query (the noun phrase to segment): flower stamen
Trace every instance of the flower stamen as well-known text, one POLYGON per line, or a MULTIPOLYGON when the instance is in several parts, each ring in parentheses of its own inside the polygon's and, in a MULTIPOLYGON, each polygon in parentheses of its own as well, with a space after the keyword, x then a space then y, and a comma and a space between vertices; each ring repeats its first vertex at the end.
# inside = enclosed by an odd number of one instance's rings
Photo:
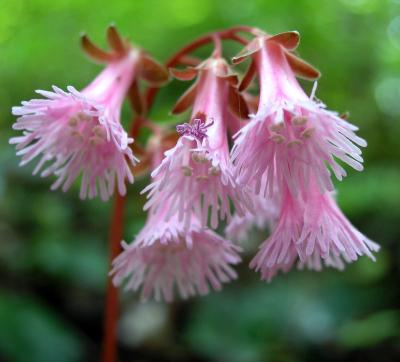
POLYGON ((186 123, 179 125, 176 126, 176 129, 179 135, 184 136, 191 136, 200 141, 200 142, 204 141, 202 140, 207 137, 207 129, 215 123, 212 119, 208 124, 206 124, 205 117, 200 117, 199 115, 199 118, 195 118, 193 121, 193 125, 186 123))

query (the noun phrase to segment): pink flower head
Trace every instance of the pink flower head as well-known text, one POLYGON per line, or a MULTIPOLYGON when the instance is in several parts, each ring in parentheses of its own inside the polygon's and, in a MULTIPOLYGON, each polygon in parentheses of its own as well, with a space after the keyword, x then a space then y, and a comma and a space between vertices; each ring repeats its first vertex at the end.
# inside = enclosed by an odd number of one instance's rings
POLYGON ((376 259, 370 251, 379 251, 379 246, 359 232, 348 220, 339 209, 330 192, 321 193, 316 182, 313 178, 310 182, 310 190, 301 198, 293 198, 287 187, 283 197, 279 220, 270 237, 260 246, 260 250, 250 264, 251 267, 261 272, 262 278, 270 281, 279 270, 288 272, 297 260, 299 268, 306 267, 313 270, 320 270, 323 264, 339 269, 344 269, 344 262, 352 262, 358 259, 358 256, 365 255, 374 260, 376 259))
POLYGON ((246 210, 245 214, 242 216, 235 214, 225 228, 225 234, 228 239, 237 242, 245 242, 249 235, 249 232, 255 227, 261 230, 266 229, 272 229, 277 223, 279 215, 279 207, 280 203, 279 199, 279 195, 276 191, 273 197, 269 198, 265 198, 264 196, 256 195, 251 195, 252 205, 252 212, 246 210))
POLYGON ((363 170, 360 146, 366 146, 366 142, 354 133, 357 128, 338 116, 335 112, 327 111, 324 105, 314 99, 314 93, 309 98, 301 88, 295 76, 295 72, 302 74, 312 73, 313 68, 290 53, 298 44, 298 33, 292 32, 270 37, 264 36, 256 38, 235 61, 239 61, 251 54, 254 60, 254 66, 259 77, 260 87, 260 99, 257 113, 251 117, 251 121, 236 134, 232 157, 239 173, 241 183, 246 184, 258 181, 257 193, 272 194, 275 187, 281 189, 287 184, 292 193, 297 194, 298 190, 306 187, 311 175, 315 176, 322 191, 332 191, 333 187, 327 165, 339 180, 347 174, 337 160, 341 160, 357 170, 363 170))
POLYGON ((99 74, 95 80, 80 92, 71 86, 67 87, 67 92, 53 86, 54 92, 36 91, 47 99, 35 99, 25 102, 21 106, 12 108, 13 115, 20 116, 12 128, 23 131, 23 135, 11 139, 10 143, 17 145, 17 154, 22 156, 21 166, 40 155, 40 160, 33 173, 41 172, 41 176, 45 177, 54 174, 58 178, 51 187, 53 190, 62 186, 62 190, 66 192, 77 177, 82 173, 82 181, 80 195, 81 199, 97 197, 98 192, 102 200, 107 200, 113 193, 116 180, 121 196, 126 192, 125 179, 133 183, 133 177, 130 167, 137 162, 129 145, 134 140, 128 137, 120 122, 121 107, 125 96, 135 76, 135 70, 139 55, 138 50, 130 50, 124 57, 114 60, 99 74))
MULTIPOLYGON (((148 192, 148 201, 145 206, 145 210, 152 208, 152 212, 156 212, 161 205, 168 203, 169 208, 166 214, 167 219, 175 215, 188 227, 193 215, 196 215, 203 225, 207 224, 210 210, 211 215, 210 220, 212 228, 216 228, 220 219, 229 219, 231 215, 231 208, 230 201, 232 201, 238 214, 243 214, 243 207, 250 207, 245 188, 239 188, 233 175, 229 152, 227 136, 227 100, 230 89, 230 85, 227 79, 228 69, 225 61, 219 58, 210 58, 198 69, 199 75, 198 79, 191 91, 194 102, 191 122, 177 127, 180 137, 175 147, 167 151, 161 165, 152 172, 153 182, 142 192, 148 192)), ((185 103, 187 108, 190 104, 187 100, 180 100, 177 105, 185 103)))
POLYGON ((236 278, 236 273, 231 266, 240 262, 239 248, 210 230, 202 228, 196 219, 192 219, 189 230, 175 217, 166 222, 165 217, 166 207, 155 213, 150 213, 145 226, 130 246, 122 241, 123 251, 113 262, 113 268, 111 272, 114 284, 118 286, 122 284, 123 280, 127 279, 125 290, 141 290, 141 299, 146 300, 153 296, 156 301, 164 300, 168 302, 174 300, 175 289, 183 299, 199 294, 203 295, 208 293, 211 288, 220 291, 222 284, 236 278))

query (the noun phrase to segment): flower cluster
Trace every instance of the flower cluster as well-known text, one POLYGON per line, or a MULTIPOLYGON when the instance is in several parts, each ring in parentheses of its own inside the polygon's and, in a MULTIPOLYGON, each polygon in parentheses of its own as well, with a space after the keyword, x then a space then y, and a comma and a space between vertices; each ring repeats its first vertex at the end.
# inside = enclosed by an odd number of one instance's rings
MULTIPOLYGON (((203 62, 185 55, 196 46, 189 46, 179 53, 175 63, 190 64, 186 69, 168 69, 175 78, 193 83, 177 102, 171 113, 177 114, 191 109, 188 123, 177 125, 175 134, 149 120, 147 114, 155 88, 168 79, 168 72, 145 52, 130 45, 112 28, 108 35, 112 53, 101 51, 84 36, 83 47, 91 57, 108 64, 98 77, 80 92, 69 86, 66 92, 54 86, 54 92, 37 91, 47 99, 34 99, 12 109, 18 119, 12 128, 23 131, 22 136, 12 138, 10 142, 15 143, 23 165, 40 156, 34 173, 40 172, 42 176, 56 175, 52 190, 61 187, 64 192, 82 174, 81 198, 100 196, 105 201, 114 193, 115 183, 120 194, 126 194, 126 181, 132 182, 135 169, 141 174, 151 171, 151 182, 142 192, 148 198, 143 209, 148 212, 146 224, 130 245, 122 241, 123 252, 114 260, 111 275, 115 285, 125 284, 125 289, 140 290, 142 298, 170 301, 178 294, 183 298, 220 289, 222 284, 237 277, 233 266, 239 263, 241 249, 233 243, 246 241, 251 226, 270 230, 270 235, 260 246, 249 266, 261 274, 262 279, 269 281, 280 271, 287 272, 293 267, 321 270, 323 265, 339 269, 365 255, 372 259, 379 246, 359 232, 342 213, 335 200, 331 172, 339 181, 346 175, 345 164, 360 172, 363 168, 361 150, 367 143, 356 134, 357 128, 337 113, 330 111, 315 97, 316 83, 310 96, 306 95, 296 77, 316 80, 320 72, 292 52, 298 47, 299 35, 296 31, 271 36, 257 29, 248 31, 254 38, 247 40, 233 33, 225 32, 223 36, 245 44, 244 50, 232 59, 233 65, 250 59, 250 66, 241 80, 222 56, 221 39, 217 33, 209 39, 215 41, 215 52, 203 62), (145 126, 154 131, 144 148, 133 144, 133 139, 123 128, 120 121, 121 107, 126 96, 139 116, 135 127, 145 126), (138 83, 140 77, 153 87, 143 98, 138 83), (252 93, 247 89, 257 75, 260 94, 252 93), (222 221, 226 224, 224 238, 217 233, 222 221), (141 157, 141 167, 133 169, 138 161, 132 150, 141 157)), ((202 38, 198 44, 203 44, 209 38, 202 38)))
POLYGON ((260 95, 258 111, 251 117, 251 121, 236 134, 232 155, 236 167, 238 182, 244 185, 254 185, 254 192, 268 198, 280 196, 279 215, 271 231, 271 235, 260 247, 259 251, 250 264, 252 268, 260 271, 263 279, 270 280, 279 270, 288 271, 297 261, 299 266, 319 270, 322 264, 340 269, 344 266, 343 261, 352 262, 362 255, 366 255, 374 260, 373 252, 380 248, 355 229, 341 212, 332 196, 333 186, 330 175, 330 169, 340 181, 346 174, 338 159, 357 170, 362 171, 362 160, 360 146, 366 146, 366 142, 353 132, 358 129, 333 112, 326 110, 324 105, 315 99, 315 87, 310 98, 305 94, 294 75, 300 64, 304 67, 306 63, 302 63, 289 52, 298 45, 298 33, 286 33, 274 37, 258 36, 236 60, 240 61, 249 56, 253 58, 255 70, 259 77, 260 95))

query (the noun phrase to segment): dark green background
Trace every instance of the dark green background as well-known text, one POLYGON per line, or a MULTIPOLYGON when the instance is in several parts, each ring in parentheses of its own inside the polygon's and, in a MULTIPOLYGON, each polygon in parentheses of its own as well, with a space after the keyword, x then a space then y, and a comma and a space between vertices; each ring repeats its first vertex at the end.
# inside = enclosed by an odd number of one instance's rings
MULTIPOLYGON (((327 270, 321 273, 293 272, 276 278, 270 285, 260 282, 258 276, 246 268, 250 254, 239 268, 240 278, 219 293, 171 305, 151 303, 139 304, 135 294, 124 295, 120 329, 120 361, 226 361, 233 362, 284 361, 400 361, 399 260, 400 180, 400 0, 306 0, 222 1, 208 0, 132 1, 0 0, 0 357, 0 361, 37 362, 97 361, 100 349, 103 304, 107 267, 107 246, 108 221, 111 203, 78 200, 78 183, 66 194, 49 191, 51 180, 31 176, 32 165, 21 169, 8 139, 16 133, 10 130, 14 120, 10 113, 11 106, 34 97, 34 89, 49 89, 51 85, 84 87, 101 69, 86 60, 78 46, 79 32, 84 30, 103 45, 105 28, 113 20, 127 36, 163 61, 183 44, 204 32, 238 24, 255 25, 273 33, 296 29, 303 35, 299 53, 323 72, 317 95, 332 109, 351 112, 351 121, 360 127, 360 135, 370 143, 365 152, 365 171, 361 173, 349 172, 349 176, 337 186, 339 203, 354 224, 383 247, 376 263, 362 259, 342 272, 327 270)), ((130 188, 124 236, 130 241, 143 224, 145 215, 140 211, 144 200, 137 195, 148 180, 139 180, 130 188)), ((158 121, 176 121, 167 113, 186 85, 174 82, 160 92, 152 117, 158 121)), ((267 233, 253 234, 253 239, 260 241, 267 233)), ((227 56, 240 49, 228 45, 227 56)), ((124 121, 129 120, 130 112, 124 110, 124 121)))

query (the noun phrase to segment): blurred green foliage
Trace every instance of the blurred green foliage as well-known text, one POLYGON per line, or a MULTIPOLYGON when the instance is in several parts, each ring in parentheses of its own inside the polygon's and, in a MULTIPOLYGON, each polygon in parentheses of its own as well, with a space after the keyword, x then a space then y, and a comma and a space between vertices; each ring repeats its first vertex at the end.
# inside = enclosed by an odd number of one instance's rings
MULTIPOLYGON (((50 180, 31 176, 32 166, 21 168, 8 139, 13 135, 11 107, 34 96, 34 89, 48 89, 53 85, 82 87, 92 79, 100 68, 86 60, 78 46, 79 32, 86 31, 97 43, 104 44, 104 30, 114 20, 121 31, 161 60, 201 33, 238 24, 255 25, 272 33, 296 29, 303 35, 299 53, 322 71, 318 95, 331 109, 351 112, 351 121, 361 127, 360 134, 370 142, 364 153, 366 170, 359 175, 351 171, 345 181, 337 184, 339 203, 355 225, 383 247, 375 264, 363 259, 342 272, 326 271, 322 273, 294 272, 277 278, 270 284, 259 282, 257 275, 247 269, 246 262, 239 269, 240 279, 219 293, 166 307, 151 303, 139 307, 136 295, 125 295, 121 318, 121 360, 193 361, 393 361, 400 360, 399 264, 400 176, 400 1, 396 0, 225 0, 146 0, 108 2, 76 0, 0 0, 0 357, 0 361, 46 362, 97 361, 100 349, 103 301, 107 269, 107 240, 110 205, 95 201, 80 202, 77 184, 67 194, 49 192, 50 180)), ((143 200, 138 194, 148 180, 138 180, 131 189, 126 214, 125 238, 130 241, 144 223, 143 200)), ((159 93, 152 115, 158 122, 174 121, 168 111, 185 86, 174 81, 159 93)), ((240 49, 228 43, 225 54, 232 55, 240 49)), ((266 234, 254 233, 253 237, 260 242, 266 234)), ((124 111, 124 123, 130 119, 129 109, 124 111)))

